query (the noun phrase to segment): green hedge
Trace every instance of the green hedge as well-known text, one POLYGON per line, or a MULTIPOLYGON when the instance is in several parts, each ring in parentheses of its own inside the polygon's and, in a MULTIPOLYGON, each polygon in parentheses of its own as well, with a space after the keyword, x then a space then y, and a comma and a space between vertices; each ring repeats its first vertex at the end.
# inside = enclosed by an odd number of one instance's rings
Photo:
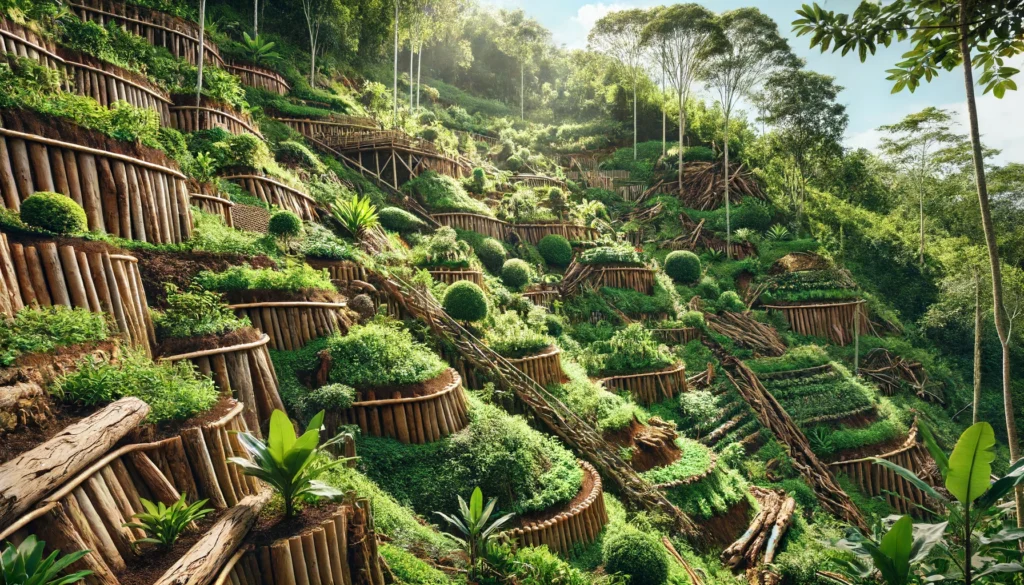
POLYGON ((327 346, 332 362, 329 378, 331 382, 340 383, 360 389, 384 386, 420 383, 436 378, 447 369, 447 365, 436 355, 423 345, 414 341, 410 333, 394 324, 373 322, 368 324, 351 328, 347 335, 337 335, 330 338, 327 346))

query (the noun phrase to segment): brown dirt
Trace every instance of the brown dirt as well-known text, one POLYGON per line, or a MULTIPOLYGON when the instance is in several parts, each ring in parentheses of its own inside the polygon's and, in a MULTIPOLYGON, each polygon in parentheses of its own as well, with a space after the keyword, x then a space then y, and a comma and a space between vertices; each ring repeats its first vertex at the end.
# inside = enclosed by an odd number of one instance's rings
POLYGON ((98 342, 91 342, 59 347, 49 352, 25 354, 18 357, 12 367, 5 369, 0 369, 0 384, 9 384, 19 381, 34 381, 38 383, 49 382, 57 376, 72 369, 85 355, 97 352, 103 352, 107 354, 117 354, 119 349, 118 341, 112 339, 98 342))
POLYGON ((164 306, 166 300, 165 283, 171 283, 182 289, 187 288, 195 275, 204 270, 222 271, 234 266, 246 264, 256 268, 276 268, 276 263, 268 257, 263 255, 252 257, 230 254, 222 254, 198 251, 178 252, 157 252, 146 250, 137 250, 132 253, 139 259, 139 269, 150 306, 156 308, 164 306))
POLYGON ((237 401, 223 394, 218 401, 210 410, 189 419, 182 421, 164 423, 158 426, 150 424, 141 425, 131 433, 133 442, 143 443, 156 441, 180 435, 183 430, 199 427, 212 423, 220 419, 236 406, 237 401))
POLYGON ((373 391, 376 400, 393 398, 393 393, 398 392, 402 398, 407 398, 432 395, 440 392, 453 381, 453 370, 447 369, 441 375, 425 382, 413 384, 378 386, 357 389, 357 401, 369 400, 368 392, 373 391))
POLYGON ((583 502, 593 489, 594 483, 594 479, 589 473, 584 473, 583 482, 581 488, 575 496, 568 502, 539 511, 525 514, 515 517, 512 522, 514 526, 521 527, 528 524, 553 518, 564 512, 567 512, 577 505, 583 502))
POLYGON ((126 568, 116 575, 121 585, 150 585, 162 576, 174 563, 188 552, 214 523, 219 513, 214 512, 197 522, 197 529, 186 531, 169 550, 163 550, 154 545, 144 544, 140 550, 142 555, 126 557, 126 568))
POLYGON ((276 290, 257 290, 231 291, 224 294, 229 303, 287 302, 291 301, 300 302, 339 302, 345 300, 344 295, 331 291, 308 289, 298 291, 276 290))
POLYGON ((827 463, 857 459, 876 456, 893 451, 901 447, 906 442, 907 436, 901 436, 887 442, 840 451, 826 458, 821 458, 827 463))
POLYGON ((702 533, 706 538, 708 547, 723 548, 734 542, 748 528, 750 521, 750 505, 746 497, 735 504, 723 515, 700 521, 699 525, 702 533))
POLYGON ((44 443, 66 427, 78 421, 92 413, 96 409, 85 409, 58 404, 50 404, 52 417, 35 425, 21 425, 12 432, 0 433, 0 465, 44 443))
POLYGON ((185 338, 172 338, 163 340, 158 346, 155 354, 159 356, 170 356, 204 350, 233 346, 257 341, 262 334, 252 327, 244 327, 221 335, 209 335, 185 338))
POLYGON ((77 237, 50 235, 34 235, 29 233, 10 231, 5 231, 10 243, 20 243, 24 245, 33 245, 41 243, 52 242, 59 247, 67 245, 74 247, 76 251, 89 252, 108 252, 112 254, 134 254, 105 242, 77 237))
POLYGON ((309 529, 319 526, 336 512, 340 504, 333 502, 325 501, 321 505, 302 508, 293 518, 283 519, 283 506, 270 512, 261 514, 253 528, 246 539, 246 543, 251 544, 256 547, 269 545, 278 540, 298 535, 309 529))
POLYGON ((682 453, 674 441, 674 434, 665 432, 658 426, 652 426, 644 425, 634 418, 628 427, 612 432, 604 434, 604 438, 609 442, 618 446, 631 449, 633 454, 629 464, 638 472, 642 472, 667 465, 679 459, 682 453))
POLYGON ((817 254, 809 252, 799 252, 795 253, 791 253, 777 260, 770 268, 768 272, 771 275, 789 272, 795 272, 813 270, 822 270, 830 268, 828 260, 817 254))

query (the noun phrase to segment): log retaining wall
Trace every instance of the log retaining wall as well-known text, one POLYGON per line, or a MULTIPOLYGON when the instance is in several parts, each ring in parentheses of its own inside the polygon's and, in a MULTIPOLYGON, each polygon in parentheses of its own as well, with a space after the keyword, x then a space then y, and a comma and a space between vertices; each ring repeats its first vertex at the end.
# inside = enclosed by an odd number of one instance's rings
POLYGON ((648 295, 653 294, 654 284, 654 270, 644 267, 612 267, 595 265, 587 279, 597 287, 604 286, 623 289, 631 289, 648 295))
POLYGON ((234 109, 230 106, 205 98, 201 100, 200 105, 196 106, 194 96, 178 96, 174 96, 175 105, 169 107, 174 128, 184 133, 189 133, 206 130, 221 129, 231 134, 236 135, 248 133, 262 139, 263 137, 248 114, 234 109))
POLYGON ((599 380, 611 391, 623 390, 628 392, 640 403, 646 406, 667 399, 673 398, 678 394, 687 391, 687 383, 684 364, 679 364, 664 371, 612 376, 599 380))
POLYGON ((493 217, 477 214, 460 212, 430 214, 441 225, 463 230, 474 231, 483 235, 500 240, 504 240, 509 230, 509 224, 493 217))
POLYGON ((597 230, 585 226, 561 223, 547 223, 545 224, 511 224, 509 228, 516 232, 519 237, 530 244, 537 245, 546 235, 560 235, 571 241, 592 241, 597 239, 597 230))
POLYGON ((680 328, 658 328, 652 329, 652 333, 657 340, 667 344, 684 345, 690 342, 701 338, 702 333, 700 328, 696 327, 684 327, 680 328))
POLYGON ((229 457, 249 458, 248 452, 243 448, 238 438, 239 432, 251 432, 259 437, 259 429, 247 426, 244 414, 247 405, 239 401, 233 408, 217 421, 197 427, 186 429, 179 436, 191 470, 194 487, 187 491, 197 498, 209 499, 209 505, 218 509, 234 506, 246 496, 256 494, 262 485, 253 477, 244 475, 239 467, 228 462, 229 457))
POLYGON ((349 327, 348 319, 342 312, 347 304, 341 303, 290 301, 283 302, 264 302, 230 305, 239 317, 248 317, 254 327, 264 332, 269 338, 269 349, 280 350, 292 350, 301 349, 311 340, 332 335, 337 332, 346 333, 349 327))
POLYGON ((323 260, 311 258, 307 258, 305 262, 317 270, 327 270, 332 281, 338 281, 342 283, 348 283, 354 280, 367 281, 367 274, 365 269, 360 265, 352 261, 346 260, 335 261, 333 260, 323 260))
POLYGON ((468 281, 482 288, 485 286, 484 283, 483 273, 479 270, 465 269, 433 268, 427 270, 431 277, 438 282, 450 285, 460 281, 468 281))
POLYGON ((222 177, 239 185, 252 195, 267 204, 295 213, 304 221, 317 221, 316 206, 316 201, 309 196, 270 177, 254 174, 240 174, 222 177))
POLYGON ((229 227, 234 227, 232 209, 235 204, 228 199, 216 196, 194 193, 190 193, 190 204, 205 212, 220 216, 224 221, 225 225, 229 227))
POLYGON ((271 92, 283 96, 287 94, 291 88, 285 79, 279 74, 274 71, 253 65, 230 63, 224 66, 225 70, 239 77, 243 85, 271 92))
POLYGON ((552 346, 540 354, 517 359, 506 358, 512 365, 530 377, 540 385, 545 386, 562 383, 566 378, 565 374, 561 366, 560 356, 561 352, 559 348, 552 346))
POLYGON ((554 301, 560 299, 561 295, 560 291, 556 289, 542 289, 540 290, 526 291, 522 294, 530 300, 533 304, 546 307, 551 307, 554 301))
POLYGON ((859 328, 862 335, 869 331, 870 325, 867 314, 866 300, 855 300, 846 302, 826 303, 807 303, 787 305, 764 305, 769 310, 781 312, 794 331, 799 334, 824 338, 837 345, 846 345, 853 342, 855 330, 855 316, 859 315, 860 321, 859 328))

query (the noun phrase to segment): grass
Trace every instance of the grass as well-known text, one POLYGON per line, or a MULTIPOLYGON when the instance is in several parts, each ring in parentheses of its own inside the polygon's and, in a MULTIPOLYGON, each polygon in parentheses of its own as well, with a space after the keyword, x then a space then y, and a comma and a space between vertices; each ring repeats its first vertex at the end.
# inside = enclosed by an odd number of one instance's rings
POLYGON ((104 314, 97 314, 81 308, 67 308, 62 306, 39 308, 26 308, 18 312, 14 318, 6 321, 0 319, 0 366, 11 366, 19 356, 25 354, 49 352, 59 347, 103 340, 109 338, 109 332, 104 314))
POLYGON ((641 474, 643 478, 654 484, 659 484, 671 482, 697 476, 705 472, 711 466, 712 460, 711 449, 691 439, 681 437, 676 440, 676 445, 682 450, 682 457, 669 465, 652 469, 641 474))

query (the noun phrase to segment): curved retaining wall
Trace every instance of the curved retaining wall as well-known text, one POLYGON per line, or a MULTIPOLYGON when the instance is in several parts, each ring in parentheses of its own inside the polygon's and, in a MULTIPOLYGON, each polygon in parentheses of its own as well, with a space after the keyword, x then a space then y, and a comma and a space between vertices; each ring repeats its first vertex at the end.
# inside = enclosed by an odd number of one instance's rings
POLYGON ((436 281, 450 285, 460 281, 468 281, 482 288, 484 287, 484 280, 482 271, 467 269, 433 268, 428 270, 431 277, 436 281))
POLYGON ((591 491, 581 502, 570 509, 548 520, 529 523, 525 526, 506 531, 519 546, 537 546, 546 545, 555 553, 568 556, 579 546, 584 546, 595 541, 604 527, 609 521, 603 498, 603 486, 599 475, 590 463, 581 461, 580 465, 592 483, 591 491))
POLYGON ((312 137, 323 142, 329 146, 333 146, 340 139, 357 132, 368 130, 379 130, 380 126, 371 118, 348 116, 336 116, 329 120, 319 120, 278 117, 273 119, 284 124, 303 135, 312 137))
POLYGON ((244 414, 247 406, 239 401, 232 409, 217 421, 205 425, 184 430, 179 436, 191 470, 196 497, 209 499, 209 504, 218 509, 234 506, 246 496, 256 494, 262 486, 254 477, 243 474, 238 466, 228 463, 228 458, 235 457, 249 458, 248 452, 242 447, 237 435, 241 432, 251 432, 258 436, 259 428, 252 429, 247 425, 244 414))
POLYGON ((35 242, 28 244, 13 242, 7 247, 0 245, 0 275, 14 311, 23 307, 63 305, 111 315, 118 331, 124 335, 130 344, 144 348, 148 353, 156 339, 136 259, 130 256, 111 254, 107 251, 95 251, 94 245, 77 250, 73 245, 50 242, 35 242))
POLYGON ((687 383, 684 364, 680 364, 666 371, 624 375, 608 377, 600 380, 609 390, 626 390, 639 402, 644 405, 649 405, 662 400, 671 398, 687 390, 687 383))
POLYGON ((18 283, 18 276, 15 270, 8 240, 6 234, 0 232, 0 317, 13 317, 15 313, 24 307, 18 283))
POLYGON ((62 88, 66 91, 92 98, 107 108, 117 101, 124 101, 136 107, 152 109, 158 113, 162 125, 170 125, 170 99, 166 92, 139 75, 91 56, 64 49, 28 29, 5 19, 0 19, 0 53, 9 53, 34 60, 51 69, 63 72, 67 77, 62 82, 62 88))
POLYGON ((240 174, 222 177, 239 185, 252 195, 267 204, 296 213, 303 221, 317 221, 316 201, 309 196, 272 178, 256 174, 240 174))
POLYGON ((394 438, 403 443, 423 444, 439 440, 456 432, 468 425, 468 406, 462 386, 462 379, 455 370, 448 369, 453 379, 442 391, 430 395, 414 397, 401 397, 397 391, 389 398, 378 399, 372 390, 361 392, 363 400, 354 403, 347 409, 327 412, 324 423, 330 435, 335 433, 341 425, 358 425, 363 433, 369 436, 394 438))
POLYGON ((174 128, 185 133, 189 133, 218 128, 235 135, 248 133, 262 139, 263 137, 248 114, 234 109, 230 106, 205 98, 201 100, 199 106, 195 105, 194 96, 178 96, 173 97, 175 104, 169 107, 174 128))
MULTIPOLYGON (((183 59, 192 65, 197 65, 199 58, 199 24, 164 13, 137 6, 106 0, 74 0, 68 3, 70 9, 82 20, 96 22, 102 26, 111 21, 115 22, 131 33, 146 38, 150 44, 168 49, 173 56, 183 59)), ((207 39, 205 43, 204 62, 223 67, 225 62, 219 53, 217 46, 207 39)))
POLYGON ((868 312, 865 300, 855 300, 849 302, 821 303, 814 302, 788 305, 765 305, 766 309, 781 312, 794 331, 799 334, 824 338, 837 345, 846 345, 853 342, 855 330, 855 316, 859 314, 861 335, 869 330, 868 312))
POLYGON ((649 295, 653 293, 654 283, 654 270, 644 267, 616 267, 595 266, 587 279, 597 287, 604 286, 623 289, 631 289, 649 295))
POLYGON ((652 333, 656 339, 664 343, 680 345, 684 345, 694 340, 700 339, 701 335, 701 328, 693 327, 683 327, 681 328, 658 328, 652 329, 652 333))
POLYGON ((277 350, 294 350, 302 348, 311 340, 331 335, 337 332, 347 333, 349 325, 342 312, 346 305, 342 303, 287 301, 285 302, 265 302, 230 305, 239 317, 248 317, 254 327, 264 332, 269 338, 269 348, 277 350))
POLYGON ((232 213, 232 209, 235 204, 229 200, 221 197, 195 193, 190 193, 190 204, 205 212, 220 216, 224 221, 225 225, 229 227, 234 227, 232 213))
POLYGON ((561 293, 556 289, 541 289, 543 290, 526 291, 522 294, 530 300, 533 304, 547 307, 551 307, 554 301, 561 298, 561 293))
POLYGON ((547 223, 543 224, 513 224, 509 227, 516 232, 521 238, 531 244, 536 245, 547 235, 560 235, 571 241, 591 241, 596 240, 598 235, 596 229, 574 224, 558 223, 547 223))
POLYGON ((329 260, 322 260, 311 258, 307 258, 305 262, 314 268, 319 270, 323 269, 328 271, 331 280, 347 283, 354 280, 367 281, 367 276, 366 270, 360 265, 352 261, 346 260, 337 261, 329 260))
POLYGON ((229 72, 239 77, 243 85, 271 92, 283 96, 289 92, 291 87, 282 76, 274 71, 253 65, 231 63, 225 64, 223 68, 229 72))
POLYGON ((563 189, 567 188, 565 182, 556 178, 538 175, 518 174, 509 178, 511 182, 525 185, 529 187, 558 187, 563 189))
POLYGON ((212 378, 220 392, 232 396, 246 407, 243 412, 249 428, 258 434, 263 422, 268 420, 274 410, 286 410, 280 397, 277 377, 267 349, 270 337, 265 333, 255 342, 164 357, 165 361, 174 362, 188 360, 204 375, 212 378))
POLYGON ((560 357, 561 352, 559 348, 552 346, 540 354, 517 359, 506 358, 512 365, 530 377, 539 384, 543 386, 562 383, 566 377, 561 366, 560 357))
MULTIPOLYGON (((86 210, 89 230, 103 232, 116 236, 158 244, 182 242, 191 236, 192 225, 185 176, 177 170, 116 152, 134 146, 94 135, 90 139, 110 148, 94 148, 15 129, 21 112, 4 112, 5 127, 0 129, 0 189, 5 207, 19 211, 21 202, 38 191, 56 191, 71 197, 86 210)), ((89 132, 66 121, 48 121, 47 133, 59 136, 89 132)))
POLYGON ((457 229, 473 231, 500 240, 504 240, 509 230, 509 224, 496 218, 478 214, 461 212, 453 212, 451 213, 436 213, 431 215, 439 224, 457 229))

